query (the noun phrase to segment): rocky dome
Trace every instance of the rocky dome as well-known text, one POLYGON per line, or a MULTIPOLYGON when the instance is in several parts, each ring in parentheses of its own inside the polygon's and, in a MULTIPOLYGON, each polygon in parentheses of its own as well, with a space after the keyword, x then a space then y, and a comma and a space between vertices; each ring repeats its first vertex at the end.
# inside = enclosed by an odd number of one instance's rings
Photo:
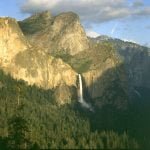
POLYGON ((84 30, 80 22, 78 15, 72 12, 66 12, 52 17, 48 12, 44 12, 42 13, 36 14, 20 22, 19 23, 22 30, 32 44, 36 44, 38 47, 43 48, 48 52, 53 53, 57 51, 63 51, 71 55, 74 55, 81 51, 83 51, 89 48, 89 44, 88 39, 84 30))

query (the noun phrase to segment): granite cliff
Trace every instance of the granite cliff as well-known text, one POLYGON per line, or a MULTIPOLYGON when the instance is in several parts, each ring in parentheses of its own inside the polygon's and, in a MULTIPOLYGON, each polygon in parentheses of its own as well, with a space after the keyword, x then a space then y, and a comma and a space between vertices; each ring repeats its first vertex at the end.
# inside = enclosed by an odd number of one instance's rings
POLYGON ((35 45, 38 43, 40 44, 36 45, 41 48, 41 47, 45 49, 46 51, 50 53, 54 53, 57 51, 63 51, 66 53, 73 55, 81 51, 85 50, 89 48, 88 38, 87 38, 83 28, 80 23, 79 17, 74 13, 72 12, 62 13, 57 16, 53 16, 47 11, 45 12, 36 14, 20 22, 19 23, 22 30, 32 44, 35 45))
POLYGON ((139 88, 145 88, 150 89, 150 82, 149 78, 150 74, 150 48, 136 44, 136 43, 129 42, 120 40, 121 39, 114 39, 110 37, 106 36, 102 36, 92 39, 91 37, 90 40, 95 43, 102 43, 107 41, 108 42, 111 44, 113 44, 119 57, 121 58, 125 66, 125 70, 127 74, 128 78, 128 83, 130 83, 130 87, 133 87, 134 89, 134 93, 138 95, 139 95, 140 91, 139 88))
POLYGON ((59 86, 63 84, 70 87, 72 86, 76 86, 76 72, 67 64, 60 59, 59 58, 55 58, 51 56, 44 52, 44 50, 30 44, 23 34, 16 20, 15 19, 7 18, 0 18, 0 66, 5 72, 10 74, 16 79, 22 79, 28 83, 28 84, 32 85, 34 84, 40 87, 47 89, 49 88, 54 89, 59 86))
POLYGON ((100 44, 96 44, 89 41, 80 23, 79 18, 75 13, 69 12, 60 14, 56 16, 53 16, 47 11, 42 13, 38 13, 22 21, 17 22, 15 19, 7 18, 1 18, 0 21, 0 67, 7 73, 11 74, 15 79, 21 79, 32 85, 34 84, 45 89, 52 89, 57 102, 60 105, 71 102, 71 99, 77 99, 78 80, 77 75, 78 73, 82 74, 84 93, 84 98, 92 103, 97 107, 101 107, 105 105, 111 105, 117 108, 125 108, 128 103, 128 91, 129 91, 127 78, 122 60, 119 58, 116 51, 111 44, 105 42, 100 44))

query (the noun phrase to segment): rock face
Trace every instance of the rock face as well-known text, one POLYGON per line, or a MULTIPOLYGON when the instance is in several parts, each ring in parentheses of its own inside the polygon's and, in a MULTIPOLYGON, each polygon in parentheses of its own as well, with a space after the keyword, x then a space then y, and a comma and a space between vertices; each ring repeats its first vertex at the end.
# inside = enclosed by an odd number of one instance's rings
POLYGON ((125 42, 121 40, 108 37, 106 38, 102 38, 105 36, 101 36, 95 39, 90 39, 93 41, 97 43, 101 43, 105 41, 107 41, 113 44, 115 47, 124 64, 125 64, 126 72, 127 72, 130 85, 134 87, 139 87, 150 88, 150 82, 149 78, 150 74, 150 49, 146 47, 133 43, 129 42, 125 42))
POLYGON ((28 49, 29 49, 30 46, 26 39, 24 38, 23 34, 20 29, 15 19, 7 18, 0 18, 0 65, 4 67, 6 67, 10 64, 11 64, 12 59, 16 56, 17 53, 22 52, 28 49))
POLYGON ((22 21, 18 24, 15 19, 7 18, 0 18, 0 66, 6 73, 10 73, 15 79, 22 79, 32 86, 34 84, 45 89, 52 89, 54 92, 54 96, 59 106, 71 102, 72 97, 77 100, 77 92, 78 78, 77 73, 82 74, 83 79, 84 99, 92 99, 92 103, 97 107, 101 107, 107 105, 111 105, 118 108, 125 108, 128 103, 128 90, 126 76, 121 60, 117 55, 115 51, 111 45, 107 43, 97 44, 89 43, 84 31, 79 21, 79 17, 75 14, 71 12, 61 14, 53 17, 47 10, 45 13, 36 14, 22 21))
POLYGON ((56 88, 54 95, 55 99, 56 99, 56 103, 60 106, 66 104, 67 103, 71 103, 72 95, 75 95, 71 92, 73 92, 70 87, 66 86, 67 85, 63 83, 57 87, 56 88))
POLYGON ((48 52, 52 53, 58 51, 63 51, 72 55, 76 54, 81 51, 85 50, 89 48, 89 43, 83 28, 80 23, 79 18, 76 14, 71 12, 65 13, 60 14, 57 16, 52 17, 48 11, 38 14, 26 19, 21 22, 19 22, 20 26, 24 33, 33 44, 43 48, 48 52))
POLYGON ((27 81, 27 83, 31 85, 35 84, 40 87, 47 89, 49 88, 53 89, 64 83, 67 86, 76 86, 76 73, 68 64, 64 63, 61 59, 57 59, 49 55, 42 49, 35 48, 35 47, 30 45, 22 33, 17 23, 14 19, 6 18, 1 18, 0 21, 0 67, 6 72, 11 74, 14 78, 18 79, 22 79, 26 81, 27 81))
MULTIPOLYGON (((112 48, 107 48, 108 51, 106 52, 110 54, 103 54, 103 57, 99 57, 97 61, 100 66, 99 66, 95 64, 96 67, 84 73, 83 74, 84 79, 86 88, 89 95, 93 100, 96 107, 102 107, 106 105, 110 105, 118 109, 124 109, 127 107, 128 103, 128 95, 127 78, 125 73, 124 68, 121 61, 114 55, 116 53, 110 49, 112 48), (99 60, 102 59, 104 60, 99 60), (105 57, 106 55, 106 59, 105 57)), ((100 53, 105 53, 103 52, 102 52, 102 48, 100 53)))
POLYGON ((129 91, 127 77, 125 71, 124 64, 123 66, 122 62, 120 58, 119 59, 116 52, 111 45, 112 44, 105 43, 101 43, 103 44, 96 44, 92 45, 90 49, 85 52, 81 52, 73 57, 70 61, 75 69, 79 70, 80 74, 82 74, 83 83, 84 95, 85 100, 91 99, 91 101, 95 106, 100 108, 101 107, 108 105, 110 105, 114 107, 119 109, 126 108, 128 104, 128 93, 129 91))
POLYGON ((128 74, 129 80, 130 83, 135 87, 139 87, 150 88, 150 79, 149 81, 150 73, 150 49, 146 48, 147 47, 140 46, 136 44, 131 43, 128 43, 124 44, 120 44, 120 46, 118 48, 118 53, 124 58, 124 62, 126 66, 126 70, 128 74))

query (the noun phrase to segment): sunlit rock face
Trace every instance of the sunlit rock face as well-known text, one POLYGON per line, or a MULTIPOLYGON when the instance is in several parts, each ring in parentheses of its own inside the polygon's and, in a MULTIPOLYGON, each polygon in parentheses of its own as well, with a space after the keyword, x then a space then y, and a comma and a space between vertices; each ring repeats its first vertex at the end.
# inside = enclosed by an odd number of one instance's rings
POLYGON ((34 84, 40 87, 47 89, 52 88, 50 89, 54 89, 63 83, 67 86, 76 86, 76 73, 69 65, 65 63, 60 59, 55 58, 49 55, 42 49, 40 49, 30 45, 27 41, 20 29, 16 21, 16 20, 9 18, 1 18, 0 21, 0 66, 5 72, 9 73, 16 79, 22 79, 28 83, 28 84, 32 85, 34 84))
POLYGON ((52 17, 49 12, 45 11, 47 12, 40 13, 33 16, 24 20, 21 22, 19 22, 20 26, 23 31, 27 36, 31 43, 36 44, 36 46, 44 48, 46 51, 52 53, 58 51, 64 51, 65 53, 69 53, 70 55, 74 55, 81 51, 85 50, 89 48, 88 38, 87 38, 84 30, 80 23, 79 17, 74 13, 72 12, 62 13, 57 16, 52 17))
POLYGON ((127 103, 126 93, 128 88, 127 87, 126 76, 124 72, 124 68, 111 45, 107 43, 100 45, 89 42, 81 25, 78 16, 72 12, 64 13, 53 17, 47 10, 46 12, 34 15, 18 23, 15 19, 7 18, 0 18, 0 68, 4 70, 6 73, 10 73, 15 79, 22 79, 30 85, 36 85, 39 87, 46 89, 52 89, 54 92, 54 96, 58 105, 62 105, 67 103, 71 103, 71 99, 76 99, 77 94, 78 74, 81 74, 83 82, 83 95, 86 101, 86 97, 90 98, 95 106, 100 107, 111 104, 113 106, 120 108, 126 107, 127 103), (63 58, 53 54, 60 54, 63 50, 63 58))
POLYGON ((13 59, 18 52, 21 52, 29 48, 30 46, 26 39, 24 38, 23 34, 20 29, 15 19, 9 18, 0 18, 0 65, 4 67, 7 67, 7 65, 11 64, 12 59, 13 59))

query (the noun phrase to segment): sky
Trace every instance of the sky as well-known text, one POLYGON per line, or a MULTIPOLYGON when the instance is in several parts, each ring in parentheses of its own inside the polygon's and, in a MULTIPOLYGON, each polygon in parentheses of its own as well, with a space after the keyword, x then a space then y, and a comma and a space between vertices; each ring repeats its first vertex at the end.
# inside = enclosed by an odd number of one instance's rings
POLYGON ((101 35, 107 35, 112 37, 121 39, 126 41, 130 41, 144 45, 150 47, 150 0, 0 0, 0 16, 7 16, 15 18, 18 20, 22 20, 36 12, 40 12, 46 10, 51 10, 52 15, 56 15, 62 12, 72 11, 78 14, 88 36, 95 37, 101 35))

